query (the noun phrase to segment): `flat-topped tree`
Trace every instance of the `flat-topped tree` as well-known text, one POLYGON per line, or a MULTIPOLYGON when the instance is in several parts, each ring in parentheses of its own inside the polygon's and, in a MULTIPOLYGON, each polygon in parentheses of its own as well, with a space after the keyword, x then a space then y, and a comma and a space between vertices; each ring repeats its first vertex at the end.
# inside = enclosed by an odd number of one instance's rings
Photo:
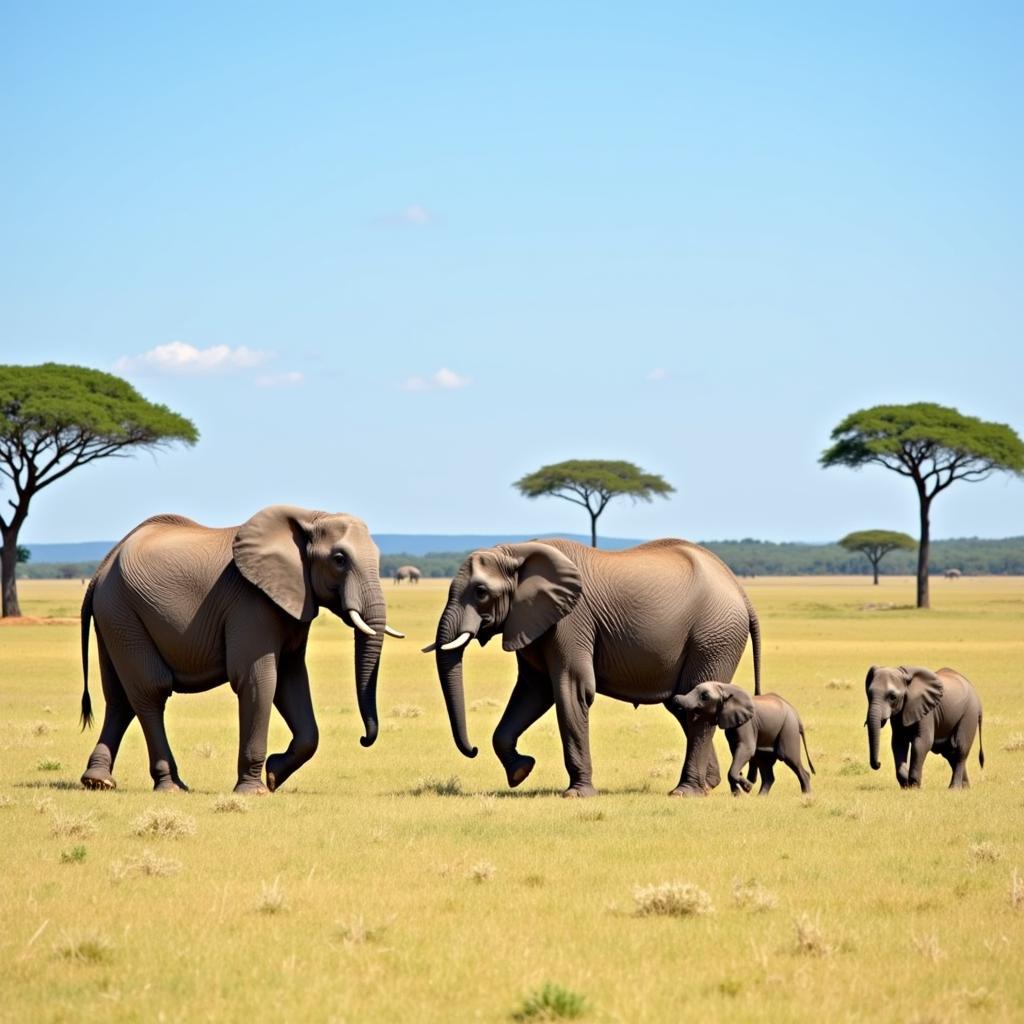
POLYGON ((857 469, 874 463, 912 480, 918 493, 920 512, 920 534, 917 569, 917 607, 929 607, 928 573, 931 503, 935 496, 958 480, 973 482, 985 480, 997 471, 1024 475, 1024 443, 1011 427, 963 415, 955 409, 932 403, 915 403, 906 405, 883 405, 855 412, 844 419, 831 433, 833 445, 822 453, 819 461, 823 467, 844 466, 857 469))
POLYGON ((611 500, 619 495, 650 502, 655 495, 666 497, 676 489, 658 475, 646 473, 634 464, 624 461, 586 460, 571 460, 546 466, 515 481, 514 485, 525 497, 555 496, 582 506, 590 515, 592 546, 597 547, 596 520, 611 500))
POLYGON ((148 402, 129 384, 116 376, 82 367, 49 363, 35 366, 0 365, 0 475, 6 477, 15 493, 5 502, 11 511, 0 515, 2 606, 3 617, 20 615, 16 584, 19 533, 28 515, 31 501, 39 491, 80 467, 98 459, 132 454, 136 451, 159 449, 177 441, 191 446, 199 438, 194 423, 161 405, 148 402))
POLYGON ((856 531, 847 535, 837 543, 848 551, 863 553, 872 565, 875 585, 879 584, 879 563, 884 556, 894 550, 914 550, 917 546, 916 541, 906 533, 882 530, 856 531))

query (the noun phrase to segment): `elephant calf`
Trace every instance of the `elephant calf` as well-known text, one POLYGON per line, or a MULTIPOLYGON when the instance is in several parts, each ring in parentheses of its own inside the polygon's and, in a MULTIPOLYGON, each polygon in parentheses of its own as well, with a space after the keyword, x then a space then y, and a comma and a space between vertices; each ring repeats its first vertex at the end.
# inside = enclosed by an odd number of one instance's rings
POLYGON ((681 709, 712 719, 724 731, 733 756, 728 778, 732 792, 737 796, 741 789, 748 793, 761 770, 761 786, 758 795, 768 795, 774 783, 774 763, 779 759, 796 773, 803 794, 810 793, 810 776, 800 762, 800 745, 802 739, 811 774, 815 771, 808 752, 802 723, 794 707, 775 693, 753 696, 735 685, 713 681, 700 684, 687 694, 675 697, 674 701, 681 709), (744 779, 741 774, 748 761, 751 765, 748 778, 744 779))
POLYGON ((924 760, 929 751, 942 754, 952 769, 950 788, 968 788, 967 761, 976 732, 979 740, 979 765, 984 768, 984 755, 981 739, 982 705, 975 688, 962 674, 950 668, 941 668, 936 673, 921 667, 901 666, 896 668, 872 666, 867 673, 865 684, 868 703, 869 758, 872 769, 877 770, 881 767, 878 755, 879 733, 887 721, 892 727, 892 746, 898 782, 901 788, 920 787, 924 760))

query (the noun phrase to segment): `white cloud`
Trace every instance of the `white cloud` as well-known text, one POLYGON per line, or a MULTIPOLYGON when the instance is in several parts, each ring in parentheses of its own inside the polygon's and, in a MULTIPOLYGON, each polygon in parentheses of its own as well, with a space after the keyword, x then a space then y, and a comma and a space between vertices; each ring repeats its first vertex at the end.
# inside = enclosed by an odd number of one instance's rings
POLYGON ((646 379, 650 381, 662 381, 668 379, 669 375, 668 371, 666 369, 658 367, 658 368, 653 369, 646 375, 646 379))
POLYGON ((255 382, 256 386, 265 388, 284 387, 292 387, 300 385, 304 382, 304 373, 297 371, 291 371, 287 372, 262 375, 256 378, 255 382))
POLYGON ((256 368, 274 357, 274 353, 255 350, 242 346, 232 348, 223 344, 202 349, 181 341, 172 341, 136 356, 123 356, 114 363, 115 370, 163 374, 201 374, 256 368))
POLYGON ((375 218, 374 223, 381 225, 423 227, 430 225, 435 222, 435 217, 426 207, 418 203, 411 203, 399 212, 386 214, 375 218))
POLYGON ((463 388, 471 384, 471 379, 460 375, 447 368, 442 368, 429 377, 414 376, 407 379, 402 386, 405 391, 425 391, 438 389, 451 390, 463 388))

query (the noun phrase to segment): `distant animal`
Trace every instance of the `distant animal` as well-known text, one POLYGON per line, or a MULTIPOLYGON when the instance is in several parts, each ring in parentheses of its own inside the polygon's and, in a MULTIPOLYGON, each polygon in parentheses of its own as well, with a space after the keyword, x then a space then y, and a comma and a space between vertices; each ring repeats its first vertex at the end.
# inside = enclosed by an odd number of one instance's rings
POLYGON ((961 570, 955 568, 951 568, 946 570, 944 574, 945 578, 950 579, 956 579, 961 578, 962 574, 961 570))
POLYGON ((688 740, 680 780, 671 795, 703 795, 721 781, 713 744, 714 724, 678 708, 671 699, 708 679, 731 680, 751 636, 756 687, 759 691, 760 633, 757 616, 743 589, 728 567, 709 550, 683 540, 665 539, 612 553, 565 540, 504 544, 471 553, 456 573, 438 624, 435 643, 424 649, 436 652, 436 665, 456 745, 468 758, 477 755, 467 736, 462 671, 464 647, 475 637, 481 645, 500 635, 504 650, 516 652, 518 678, 492 740, 510 787, 519 786, 531 773, 536 760, 516 750, 520 735, 554 705, 569 782, 565 797, 594 796, 589 739, 589 709, 598 693, 636 704, 662 704, 681 724, 688 740))
POLYGON ((941 668, 936 672, 913 666, 887 667, 871 666, 865 680, 868 709, 866 723, 869 735, 869 756, 872 769, 879 770, 878 746, 880 730, 888 720, 892 729, 892 746, 898 783, 902 789, 921 786, 924 759, 930 751, 944 756, 952 769, 950 788, 968 788, 967 760, 976 732, 979 740, 979 765, 984 768, 984 754, 981 740, 982 704, 974 686, 960 673, 950 668, 941 668))
POLYGON ((412 565, 404 565, 394 570, 394 581, 397 586, 401 581, 406 580, 413 584, 418 584, 421 577, 421 573, 420 569, 412 565))
POLYGON ((379 552, 364 522, 352 516, 278 505, 261 510, 239 527, 212 529, 177 515, 160 515, 144 521, 110 551, 91 580, 82 605, 81 634, 84 681, 82 727, 93 719, 88 680, 90 623, 95 621, 105 712, 101 734, 80 782, 89 789, 114 789, 113 766, 125 731, 137 715, 145 736, 155 790, 185 790, 165 732, 164 708, 171 693, 204 691, 228 681, 239 698, 240 738, 235 793, 264 793, 277 788, 316 751, 318 738, 305 659, 310 623, 324 606, 355 631, 355 677, 358 703, 365 730, 362 746, 371 746, 377 735, 376 689, 383 635, 402 636, 386 625, 384 600, 378 573, 379 552), (293 735, 286 752, 266 757, 271 707, 276 707, 293 735))
POLYGON ((759 771, 761 775, 760 795, 768 795, 774 783, 774 764, 778 760, 790 767, 799 780, 802 793, 810 793, 810 776, 802 765, 800 755, 801 739, 811 773, 815 772, 807 747, 803 725, 794 707, 786 700, 774 693, 752 696, 738 686, 712 681, 699 684, 688 694, 675 697, 674 702, 684 710, 712 719, 725 733, 733 759, 727 776, 734 795, 750 791, 759 771), (744 779, 741 774, 749 762, 750 766, 748 777, 744 779))

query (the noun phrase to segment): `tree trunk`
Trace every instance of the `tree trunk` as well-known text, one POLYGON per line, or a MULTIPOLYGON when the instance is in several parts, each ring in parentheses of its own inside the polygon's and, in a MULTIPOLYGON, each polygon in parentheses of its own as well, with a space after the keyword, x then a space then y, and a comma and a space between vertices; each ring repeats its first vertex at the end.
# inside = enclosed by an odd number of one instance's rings
POLYGON ((592 511, 590 512, 591 520, 591 541, 592 547, 597 548, 597 534, 596 530, 597 514, 592 511))
POLYGON ((3 545, 0 555, 0 578, 2 578, 2 617, 21 617, 21 612, 17 594, 16 577, 17 553, 17 526, 2 531, 3 545))
POLYGON ((880 559, 873 559, 872 562, 873 572, 874 576, 873 581, 874 585, 879 585, 879 570, 878 568, 880 559))
POLYGON ((930 498, 923 490, 919 488, 920 510, 920 537, 918 551, 917 576, 917 608, 930 608, 929 586, 930 510, 930 498))

